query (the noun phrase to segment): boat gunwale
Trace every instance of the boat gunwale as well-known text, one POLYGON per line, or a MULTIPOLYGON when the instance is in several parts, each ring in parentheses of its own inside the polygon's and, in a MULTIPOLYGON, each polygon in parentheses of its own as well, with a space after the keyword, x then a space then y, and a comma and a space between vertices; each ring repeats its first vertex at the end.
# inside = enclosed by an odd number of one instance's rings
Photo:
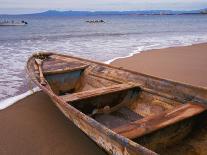
POLYGON ((191 88, 202 89, 206 91, 207 91, 207 88, 206 87, 198 86, 193 85, 188 83, 183 82, 165 78, 161 78, 153 75, 151 75, 144 73, 134 71, 126 69, 126 68, 121 67, 117 67, 112 65, 97 61, 87 59, 83 58, 77 57, 70 55, 63 54, 50 52, 44 52, 40 54, 43 54, 56 55, 70 58, 74 58, 75 59, 93 63, 105 66, 107 67, 116 69, 126 71, 134 74, 143 76, 151 78, 158 80, 172 83, 177 84, 184 86, 187 86, 191 88))

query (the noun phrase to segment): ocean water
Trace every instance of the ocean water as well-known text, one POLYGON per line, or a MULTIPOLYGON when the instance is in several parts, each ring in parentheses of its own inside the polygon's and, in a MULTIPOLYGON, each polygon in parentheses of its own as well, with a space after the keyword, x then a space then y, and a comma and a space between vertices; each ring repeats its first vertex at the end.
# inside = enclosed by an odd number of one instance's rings
POLYGON ((29 90, 28 81, 26 78, 25 67, 27 59, 33 52, 40 51, 49 51, 73 55, 108 63, 117 58, 129 56, 139 52, 151 49, 156 49, 168 47, 188 45, 205 42, 207 41, 207 15, 174 15, 170 16, 165 15, 161 16, 151 15, 144 16, 118 15, 111 16, 72 17, 34 17, 30 16, 24 17, 7 17, 6 19, 19 21, 24 20, 30 23, 26 26, 12 27, 0 27, 0 97, 0 101, 10 97, 18 95, 29 90), (85 20, 93 20, 96 19, 103 19, 107 23, 94 24, 86 23, 85 20))

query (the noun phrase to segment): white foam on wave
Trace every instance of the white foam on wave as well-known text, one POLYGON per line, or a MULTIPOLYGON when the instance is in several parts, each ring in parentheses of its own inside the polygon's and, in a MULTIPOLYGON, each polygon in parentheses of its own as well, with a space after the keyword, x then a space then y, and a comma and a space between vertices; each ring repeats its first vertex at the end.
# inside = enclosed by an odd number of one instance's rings
POLYGON ((131 57, 132 56, 136 54, 141 53, 141 52, 156 49, 162 49, 171 47, 188 46, 195 44, 204 43, 207 41, 207 36, 201 37, 197 37, 190 36, 186 37, 179 37, 173 38, 175 37, 169 38, 168 39, 170 40, 161 39, 163 40, 155 39, 151 39, 147 41, 149 44, 150 45, 140 46, 137 49, 125 56, 116 57, 112 59, 106 61, 103 63, 109 64, 114 61, 118 59, 131 57), (154 42, 151 44, 149 43, 154 42))
POLYGON ((131 57, 136 54, 141 53, 143 51, 145 51, 153 49, 161 49, 169 47, 174 47, 171 45, 172 46, 167 46, 161 45, 155 44, 157 45, 142 46, 138 47, 137 49, 125 56, 122 56, 114 58, 104 62, 104 63, 109 64, 114 61, 118 59, 126 58, 131 57))
POLYGON ((138 49, 130 53, 128 54, 130 55, 119 57, 117 57, 104 62, 104 63, 109 64, 114 61, 118 59, 130 57, 134 55, 135 54, 137 54, 141 52, 142 51, 143 51, 144 46, 140 46, 142 47, 138 47, 138 49))
POLYGON ((12 105, 18 101, 24 99, 26 97, 31 95, 36 92, 40 91, 40 88, 37 87, 33 88, 33 89, 26 92, 22 94, 12 97, 6 99, 2 101, 0 101, 0 110, 2 110, 12 105))

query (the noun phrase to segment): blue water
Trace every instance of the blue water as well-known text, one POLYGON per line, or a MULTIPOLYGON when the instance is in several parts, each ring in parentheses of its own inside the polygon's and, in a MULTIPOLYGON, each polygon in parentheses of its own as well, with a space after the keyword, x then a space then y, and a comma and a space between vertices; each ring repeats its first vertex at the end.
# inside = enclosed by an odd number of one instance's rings
POLYGON ((151 15, 143 16, 124 15, 107 16, 75 17, 34 17, 30 16, 24 17, 8 17, 5 19, 11 19, 17 21, 25 20, 29 23, 27 26, 11 27, 0 27, 0 79, 0 100, 12 96, 16 95, 28 90, 28 84, 25 78, 25 67, 27 58, 34 52, 39 51, 51 51, 79 56, 90 59, 98 60, 104 62, 120 57, 124 57, 134 53, 150 49, 187 45, 204 42, 207 41, 207 15, 177 15, 169 16, 165 15, 161 16, 151 15), (96 19, 103 19, 107 23, 92 24, 84 22, 87 20, 93 20, 96 19))

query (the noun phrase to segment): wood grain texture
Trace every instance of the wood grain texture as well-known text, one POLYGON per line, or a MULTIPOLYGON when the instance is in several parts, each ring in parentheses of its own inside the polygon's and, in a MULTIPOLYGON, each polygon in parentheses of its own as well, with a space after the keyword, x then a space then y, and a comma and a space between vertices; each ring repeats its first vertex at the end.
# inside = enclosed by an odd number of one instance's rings
POLYGON ((161 114, 156 116, 152 116, 146 117, 140 120, 133 122, 129 124, 126 124, 123 126, 113 129, 113 131, 126 137, 132 139, 145 135, 159 129, 163 128, 167 126, 194 116, 199 114, 206 110, 206 106, 191 103, 187 103, 179 106, 171 110, 165 112, 161 114))

